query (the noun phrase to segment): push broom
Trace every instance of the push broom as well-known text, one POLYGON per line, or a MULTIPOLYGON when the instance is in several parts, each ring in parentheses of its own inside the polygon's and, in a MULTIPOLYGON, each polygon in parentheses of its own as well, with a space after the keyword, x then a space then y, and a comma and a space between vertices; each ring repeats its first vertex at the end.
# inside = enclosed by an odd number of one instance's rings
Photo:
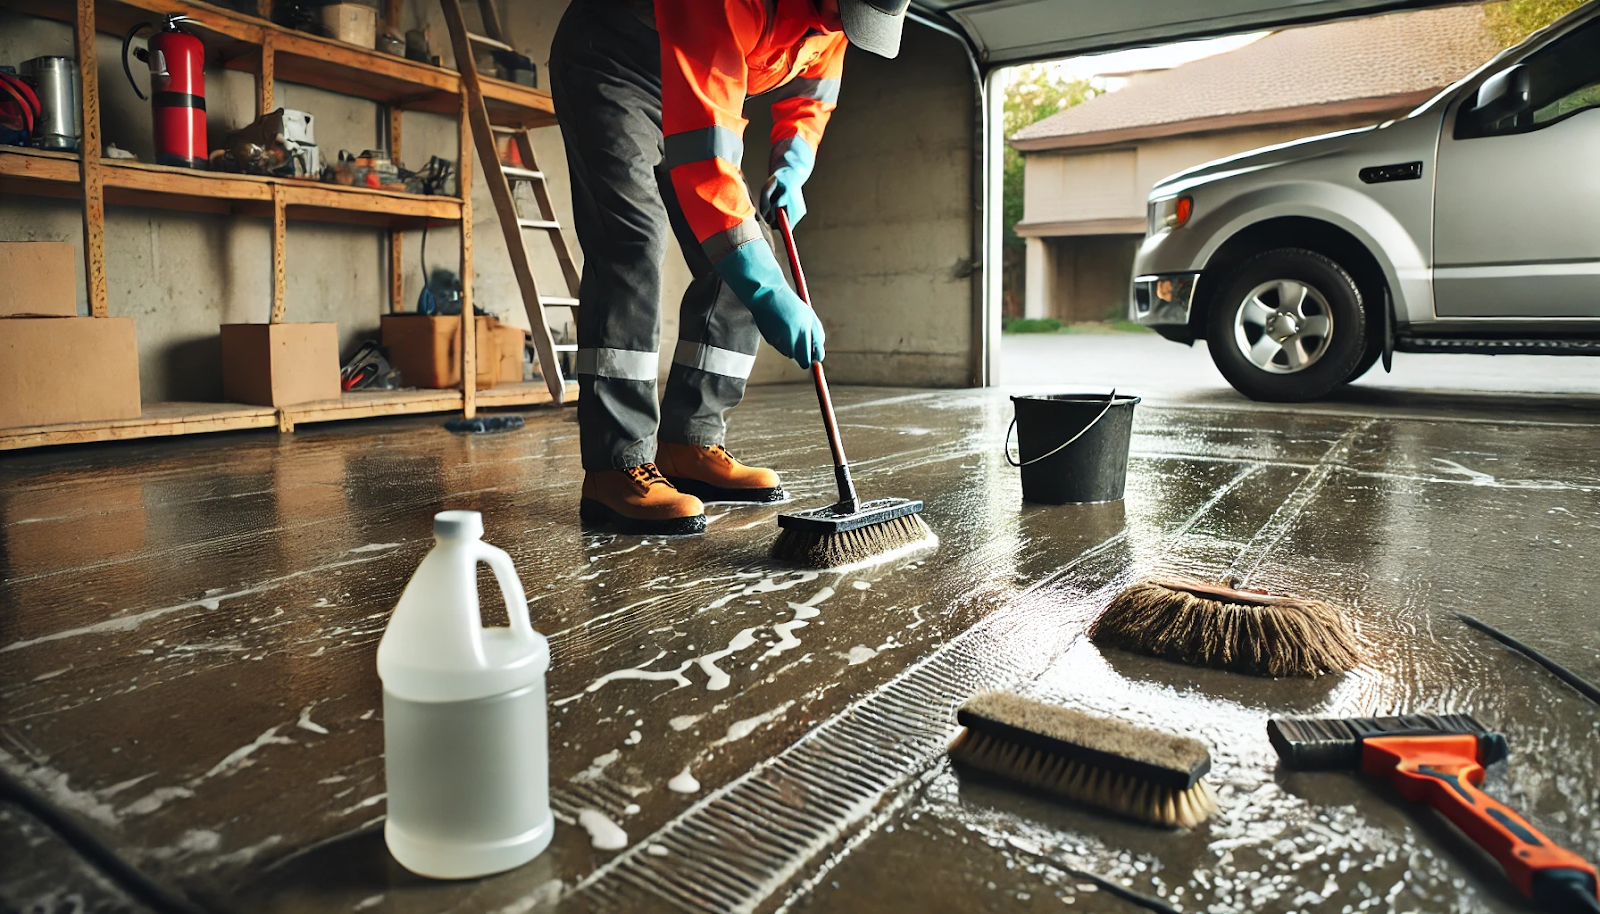
MULTIPOLYGON (((921 517, 922 501, 891 497, 861 502, 856 492, 843 446, 821 361, 812 362, 812 375, 831 451, 839 500, 832 505, 779 516, 780 534, 771 551, 775 559, 821 568, 851 564, 926 540, 933 534, 921 517)), ((780 206, 777 219, 798 294, 808 306, 812 305, 787 214, 780 206)))

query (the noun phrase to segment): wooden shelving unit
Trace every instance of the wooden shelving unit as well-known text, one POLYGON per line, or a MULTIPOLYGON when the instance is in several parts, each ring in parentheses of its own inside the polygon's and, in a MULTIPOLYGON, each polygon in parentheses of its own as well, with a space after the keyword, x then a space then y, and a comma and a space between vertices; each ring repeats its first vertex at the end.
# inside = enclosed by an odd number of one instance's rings
MULTIPOLYGON (((464 409, 464 395, 462 390, 417 390, 413 391, 361 391, 344 394, 339 400, 314 402, 279 408, 226 403, 173 402, 145 404, 141 418, 0 430, 0 451, 63 444, 76 444, 227 431, 276 428, 289 433, 299 424, 426 413, 457 412, 464 409)), ((477 393, 478 407, 508 407, 549 404, 552 398, 542 381, 500 385, 477 393)), ((568 402, 577 396, 577 383, 567 384, 568 402)))
MULTIPOLYGON (((135 206, 268 219, 272 221, 273 289, 269 321, 281 323, 287 310, 285 236, 291 220, 371 225, 389 230, 390 311, 404 312, 400 233, 427 225, 460 225, 464 312, 471 314, 472 250, 471 228, 472 140, 465 115, 465 88, 457 72, 287 29, 265 20, 272 0, 258 0, 261 17, 252 17, 193 0, 0 0, 0 7, 73 24, 82 89, 84 155, 0 146, 0 193, 80 199, 84 210, 83 242, 90 314, 107 316, 104 245, 104 206, 135 206), (423 196, 300 180, 217 173, 102 158, 95 33, 123 34, 131 25, 180 12, 206 45, 209 62, 256 75, 258 115, 274 110, 274 84, 281 79, 371 100, 387 107, 389 154, 400 157, 403 110, 450 114, 458 117, 458 197, 423 196)), ((463 387, 456 390, 361 391, 334 400, 276 408, 224 403, 146 403, 139 419, 0 430, 0 450, 253 428, 293 430, 296 424, 415 413, 459 411, 470 417, 479 406, 504 407, 550 403, 553 398, 542 383, 518 383, 475 391, 475 322, 463 319, 463 387)), ((556 123, 548 92, 486 77, 480 81, 493 124, 523 130, 556 123)), ((568 385, 567 398, 575 397, 577 385, 568 385)))

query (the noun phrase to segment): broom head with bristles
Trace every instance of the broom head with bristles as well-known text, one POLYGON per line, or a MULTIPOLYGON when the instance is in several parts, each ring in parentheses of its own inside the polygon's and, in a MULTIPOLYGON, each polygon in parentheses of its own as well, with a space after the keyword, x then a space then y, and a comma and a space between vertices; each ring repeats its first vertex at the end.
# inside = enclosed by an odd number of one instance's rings
POLYGON ((1270 594, 1180 578, 1143 580, 1118 594, 1088 631, 1093 642, 1179 662, 1254 675, 1314 677, 1323 673, 1348 671, 1360 662, 1359 646, 1353 626, 1342 610, 1320 600, 1270 594))
POLYGON ((865 560, 929 539, 933 533, 920 516, 923 506, 921 501, 901 499, 880 499, 861 503, 855 511, 843 511, 836 505, 779 516, 780 533, 771 550, 776 560, 819 568, 837 567, 865 560))
POLYGON ((1205 821, 1217 808, 1213 796, 1201 777, 1209 771, 1211 760, 1208 748, 1194 739, 1139 727, 1120 720, 1101 718, 1002 692, 985 692, 971 698, 957 711, 957 721, 964 726, 948 750, 955 764, 989 773, 1048 794, 1163 827, 1191 827, 1205 821))

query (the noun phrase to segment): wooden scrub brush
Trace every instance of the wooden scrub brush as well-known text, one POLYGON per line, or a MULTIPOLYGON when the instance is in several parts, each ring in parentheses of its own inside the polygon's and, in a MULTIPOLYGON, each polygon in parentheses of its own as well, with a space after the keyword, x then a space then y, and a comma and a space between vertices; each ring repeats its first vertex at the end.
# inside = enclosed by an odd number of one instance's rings
POLYGON ((1212 793, 1200 778, 1209 771, 1211 760, 1207 747, 1194 739, 1139 727, 1119 720, 1102 718, 1003 692, 985 692, 971 698, 956 713, 962 728, 948 750, 954 764, 993 774, 1041 792, 1164 827, 1188 827, 1200 824, 1217 809, 1212 793))

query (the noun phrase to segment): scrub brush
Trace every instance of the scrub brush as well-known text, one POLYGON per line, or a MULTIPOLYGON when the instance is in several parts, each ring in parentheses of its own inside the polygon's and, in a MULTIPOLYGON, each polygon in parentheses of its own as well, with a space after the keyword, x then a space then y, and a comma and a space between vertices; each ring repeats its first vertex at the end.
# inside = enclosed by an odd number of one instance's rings
POLYGON ((1190 827, 1202 823, 1218 808, 1208 786, 1199 779, 1209 771, 1211 763, 1208 747, 1193 739, 1143 728, 1118 720, 1101 718, 1002 692, 985 692, 971 698, 957 711, 957 720, 964 727, 948 749, 952 761, 958 765, 995 774, 1028 787, 1137 820, 1168 827, 1190 827))
POLYGON ((1323 601, 1177 578, 1141 581, 1118 594, 1088 631, 1093 642, 1175 661, 1253 675, 1314 677, 1323 673, 1348 671, 1361 660, 1353 626, 1340 610, 1323 601))
MULTIPOLYGON (((920 500, 889 498, 861 502, 858 498, 844 450, 821 361, 812 363, 813 379, 833 459, 839 499, 835 504, 779 517, 780 535, 772 547, 773 558, 823 569, 851 564, 934 539, 931 530, 919 515, 924 507, 920 500)), ((779 207, 778 222, 788 253, 792 272, 800 298, 809 305, 810 298, 797 253, 787 213, 779 207)))

